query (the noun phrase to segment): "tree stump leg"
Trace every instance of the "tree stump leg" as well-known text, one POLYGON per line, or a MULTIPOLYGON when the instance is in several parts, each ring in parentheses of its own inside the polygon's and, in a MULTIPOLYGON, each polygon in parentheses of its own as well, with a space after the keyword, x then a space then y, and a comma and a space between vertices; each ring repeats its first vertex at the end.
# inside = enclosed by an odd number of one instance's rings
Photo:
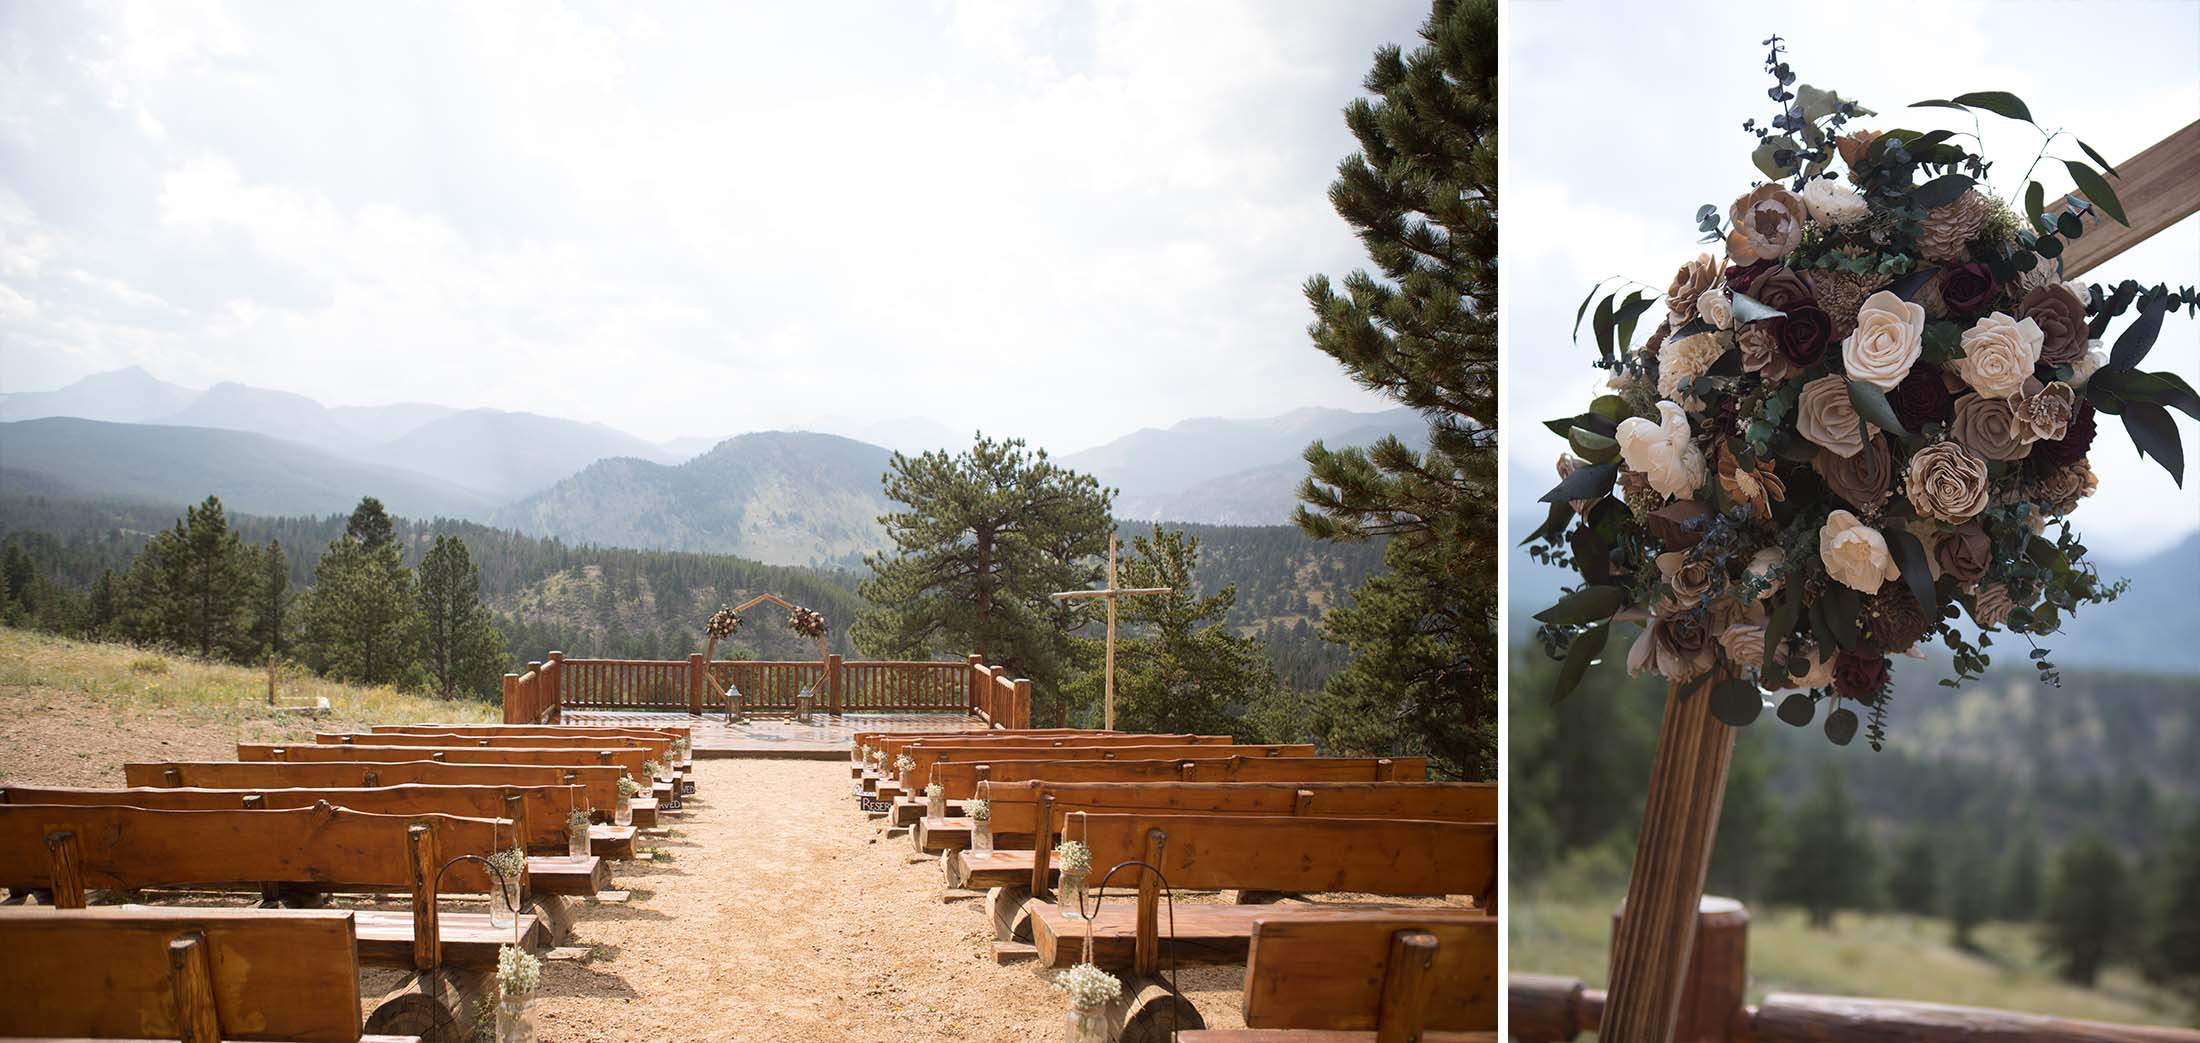
POLYGON ((1002 886, 989 889, 986 898, 986 911, 993 928, 995 940, 1030 943, 1032 939, 1032 917, 1029 908, 1032 897, 1028 888, 1021 886, 1002 886))
POLYGON ((576 915, 564 896, 558 895, 537 894, 530 897, 527 908, 537 915, 547 933, 547 943, 553 947, 566 945, 569 940, 576 921, 576 915))
POLYGON ((1170 1043, 1175 1033, 1205 1029, 1204 1021, 1191 1002, 1159 981, 1134 979, 1126 983, 1125 996, 1110 1007, 1109 1016, 1118 1020, 1115 1038, 1121 1043, 1170 1043))
POLYGON ((1264 905, 1275 904, 1282 901, 1291 896, 1285 892, 1274 891, 1242 890, 1237 893, 1235 904, 1240 905, 1264 905))
POLYGON ((327 908, 331 898, 326 892, 318 891, 308 886, 292 883, 271 883, 262 886, 262 898, 259 904, 262 908, 303 909, 327 908))
POLYGON ((365 1034, 417 1035, 426 1043, 472 1043, 477 1016, 493 998, 494 975, 487 971, 459 971, 446 968, 413 974, 379 999, 364 1025, 365 1034))
POLYGON ((941 865, 947 888, 953 890, 964 889, 965 878, 958 852, 954 850, 942 851, 940 857, 941 865))

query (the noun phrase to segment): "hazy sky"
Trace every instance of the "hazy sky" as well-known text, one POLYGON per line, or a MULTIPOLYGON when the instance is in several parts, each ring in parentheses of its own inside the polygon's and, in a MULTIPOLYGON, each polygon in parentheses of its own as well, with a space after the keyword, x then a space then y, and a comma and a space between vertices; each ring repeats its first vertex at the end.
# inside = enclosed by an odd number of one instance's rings
MULTIPOLYGON (((1828 7, 1681 3, 1589 5, 1547 1, 1510 4, 1506 184, 1507 456, 1513 462, 1515 515, 1556 481, 1552 463, 1565 446, 1537 422, 1579 412, 1601 383, 1592 342, 1568 343, 1576 307, 1597 279, 1620 274, 1662 290, 1679 264, 1699 252, 1693 214, 1704 202, 1724 207, 1757 177, 1743 120, 1773 115, 1759 42, 1776 31, 1790 38, 1790 64, 1802 82, 1837 91, 1879 112, 1862 127, 1974 130, 1969 118, 1949 110, 1906 108, 1912 102, 1981 90, 2013 91, 2045 125, 2071 130, 2116 162, 2200 117, 2200 1, 1951 4, 1850 2, 1828 7)), ((2200 526, 2200 425, 2176 413, 2188 463, 2182 492, 2156 463, 2138 458, 2119 421, 2104 417, 2091 459, 2102 488, 2074 517, 2096 551, 2124 559, 2155 550, 2200 526)), ((2190 219, 2085 276, 2090 282, 2200 283, 2200 221, 2190 219)), ((2005 198, 2017 192, 2041 136, 2026 125, 1987 116, 1982 130, 1994 186, 2005 198)), ((2167 322, 2146 369, 2175 369, 2200 386, 2200 323, 2181 317, 2167 322)), ((2042 179, 2053 194, 2069 187, 2060 164, 2049 164, 2042 179)), ((2065 138, 2060 155, 2083 157, 2065 138)))
POLYGON ((1381 408, 1308 344, 1302 281, 1366 263, 1324 196, 1336 163, 1355 147, 1340 118, 1381 43, 1410 44, 1426 3, 1171 3, 613 4, 0 3, 0 390, 42 389, 132 363, 179 384, 240 380, 346 405, 417 399, 605 421, 651 438, 910 415, 1025 436, 1064 450, 1191 415, 1267 415, 1306 405, 1381 408))

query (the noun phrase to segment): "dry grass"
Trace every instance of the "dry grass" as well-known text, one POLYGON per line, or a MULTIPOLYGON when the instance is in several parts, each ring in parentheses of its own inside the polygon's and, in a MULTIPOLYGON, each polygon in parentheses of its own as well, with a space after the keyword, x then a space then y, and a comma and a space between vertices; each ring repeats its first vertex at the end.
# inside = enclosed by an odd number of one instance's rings
POLYGON ((171 759, 234 760, 236 742, 283 742, 309 739, 315 731, 349 731, 392 721, 491 721, 498 717, 497 707, 478 701, 437 699, 383 687, 362 687, 326 681, 294 668, 277 671, 277 700, 283 706, 310 706, 325 698, 331 707, 326 716, 311 717, 268 706, 266 670, 205 662, 124 645, 75 641, 0 627, 0 781, 62 785, 118 785, 124 760, 171 759))
MULTIPOLYGON (((2061 982, 2042 958, 2030 926, 1992 923, 1976 933, 1980 951, 1964 951, 1951 945, 1948 921, 1895 914, 1841 914, 1831 930, 1812 930, 1799 911, 1753 907, 1749 940, 1750 1002, 1777 991, 1919 1000, 2123 1023, 2186 1025, 2194 1013, 2190 1002, 2146 983, 2122 967, 2105 974, 2098 988, 2084 989, 2061 982)), ((1515 892, 1508 918, 1509 965, 1516 970, 1577 976, 1593 987, 1604 987, 1612 913, 1621 894, 1617 889, 1590 893, 1588 898, 1557 897, 1555 889, 1522 889, 1515 892)))

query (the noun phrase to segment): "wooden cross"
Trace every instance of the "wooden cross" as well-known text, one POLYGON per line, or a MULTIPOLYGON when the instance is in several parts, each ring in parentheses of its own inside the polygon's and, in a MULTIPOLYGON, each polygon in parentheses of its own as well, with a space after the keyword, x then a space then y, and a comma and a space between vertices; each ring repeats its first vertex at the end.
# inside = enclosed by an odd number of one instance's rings
MULTIPOLYGON (((1667 1043, 1676 1030, 1708 863, 1713 847, 1734 740, 1734 729, 1711 717, 1706 695, 1682 700, 1675 685, 1666 703, 1626 900, 1613 942, 1609 990, 1598 1037, 1607 1043, 1667 1043)), ((2117 189, 2129 226, 2100 221, 2071 243, 2061 259, 2065 278, 2074 278, 2200 210, 2200 121, 2194 122, 2118 167, 2117 189)))
POLYGON ((1118 598, 1125 596, 1172 594, 1172 587, 1122 589, 1117 587, 1117 537, 1111 533, 1109 545, 1107 583, 1105 589, 1060 592, 1050 595, 1055 601, 1088 598, 1105 598, 1107 603, 1107 625, 1105 645, 1104 686, 1104 729, 1113 731, 1114 725, 1114 664, 1118 598))

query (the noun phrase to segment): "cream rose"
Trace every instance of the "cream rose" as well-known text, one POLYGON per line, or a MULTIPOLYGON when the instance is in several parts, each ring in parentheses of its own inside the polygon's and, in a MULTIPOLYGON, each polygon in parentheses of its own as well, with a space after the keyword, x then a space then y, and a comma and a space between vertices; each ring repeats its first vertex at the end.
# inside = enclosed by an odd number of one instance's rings
POLYGON ((1681 406, 1671 401, 1660 401, 1658 405, 1660 421, 1631 416, 1619 424, 1615 435, 1626 467, 1645 475, 1652 489, 1669 497, 1690 497, 1704 483, 1708 465, 1701 450, 1694 444, 1687 416, 1681 406))
POLYGON ((1828 227, 1838 227, 1854 223, 1868 216, 1868 206, 1860 194, 1853 189, 1834 180, 1819 178, 1812 180, 1801 193, 1801 201, 1813 220, 1828 227))
POLYGON ((1846 380, 1838 374, 1826 374, 1806 384, 1798 399, 1796 418, 1797 431, 1806 439, 1843 457, 1851 457, 1863 450, 1867 439, 1866 426, 1857 413, 1849 396, 1846 380))
POLYGON ((1833 510, 1819 532, 1821 559, 1830 577, 1845 585, 1868 594, 1876 593, 1884 582, 1900 578, 1899 568, 1893 561, 1883 535, 1846 510, 1833 510))
POLYGON ((1721 331, 1733 328, 1732 299, 1723 285, 1715 285, 1702 293, 1696 300, 1696 313, 1699 318, 1721 331))
POLYGON ((1937 443, 1920 450, 1910 458, 1904 493, 1914 509, 1922 516, 1958 525, 1976 516, 1987 506, 1989 476, 1986 462, 1951 440, 1937 443))
POLYGON ((1980 320, 1959 337, 1964 356, 1955 360, 1953 368, 1975 390, 1990 397, 2010 398, 2022 391, 2039 359, 2043 341, 2043 332, 2033 319, 2016 319, 2004 313, 1996 312, 1980 320))
POLYGON ((2096 372, 2108 363, 2108 355, 2102 348, 2102 342, 2098 340, 2091 340, 2087 353, 2072 364, 2073 373, 2068 383, 2074 389, 2082 389, 2096 372))
POLYGON ((1764 660, 1766 627, 1759 623, 1736 623, 1728 626, 1719 634, 1718 642, 1731 662, 1746 667, 1760 666, 1764 660))
POLYGON ((1889 291, 1878 291, 1867 297, 1857 312, 1855 328, 1843 342, 1842 352, 1844 367, 1849 379, 1872 384, 1888 391, 1900 384, 1920 357, 1926 316, 1922 305, 1905 301, 1889 291))
POLYGON ((1762 260, 1779 260, 1800 245, 1805 213, 1802 202, 1778 182, 1767 182, 1739 198, 1730 206, 1728 214, 1732 227, 1727 242, 1729 256, 1736 264, 1747 264, 1762 260))

